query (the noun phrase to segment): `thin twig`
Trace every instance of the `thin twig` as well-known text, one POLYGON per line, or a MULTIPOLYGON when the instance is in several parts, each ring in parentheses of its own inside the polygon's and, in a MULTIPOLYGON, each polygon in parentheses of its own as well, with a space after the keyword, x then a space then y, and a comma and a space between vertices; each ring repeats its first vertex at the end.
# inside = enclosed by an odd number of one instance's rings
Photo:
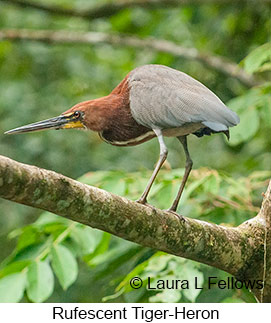
POLYGON ((11 29, 0 30, 0 40, 26 40, 44 42, 66 44, 64 43, 90 44, 97 45, 95 44, 105 43, 113 45, 132 47, 138 49, 148 49, 169 54, 191 60, 196 60, 202 63, 209 68, 213 69, 230 77, 236 78, 241 82, 248 87, 256 86, 258 83, 254 76, 248 74, 236 64, 223 57, 200 52, 195 48, 187 48, 179 45, 173 42, 161 39, 147 38, 142 38, 120 34, 110 34, 99 32, 75 32, 60 30, 57 31, 43 30, 11 29))
POLYGON ((1 1, 10 4, 18 6, 22 8, 30 9, 34 9, 44 11, 51 14, 93 19, 101 18, 105 17, 109 17, 116 14, 121 11, 128 8, 134 8, 139 7, 147 9, 154 9, 175 7, 184 6, 198 5, 211 4, 222 5, 235 4, 237 3, 242 4, 263 2, 264 3, 271 3, 271 0, 121 0, 108 3, 104 3, 93 6, 91 8, 80 10, 74 8, 70 9, 57 6, 34 2, 30 0, 29 1, 21 0, 0 0, 1 1))

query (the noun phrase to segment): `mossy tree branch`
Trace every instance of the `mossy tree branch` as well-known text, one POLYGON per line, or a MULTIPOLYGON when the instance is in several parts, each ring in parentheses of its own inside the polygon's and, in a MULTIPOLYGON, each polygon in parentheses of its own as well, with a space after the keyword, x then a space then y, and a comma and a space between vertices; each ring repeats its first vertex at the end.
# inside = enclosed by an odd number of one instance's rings
POLYGON ((267 302, 271 300, 271 236, 270 232, 271 212, 271 181, 265 196, 261 210, 256 217, 235 228, 217 225, 189 218, 181 221, 174 215, 165 211, 147 207, 97 188, 80 183, 55 172, 20 163, 0 155, 0 197, 12 201, 48 211, 72 220, 110 233, 141 245, 164 251, 171 254, 187 258, 219 268, 235 276, 240 279, 249 280, 265 279, 265 286, 264 291, 254 290, 255 295, 259 300, 267 302))

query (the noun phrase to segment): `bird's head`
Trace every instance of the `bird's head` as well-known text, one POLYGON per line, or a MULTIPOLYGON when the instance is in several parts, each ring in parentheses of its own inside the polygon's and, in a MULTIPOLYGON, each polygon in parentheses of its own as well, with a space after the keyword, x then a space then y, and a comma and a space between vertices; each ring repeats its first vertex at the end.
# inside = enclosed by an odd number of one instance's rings
POLYGON ((95 131, 102 131, 106 126, 106 111, 102 108, 104 108, 104 103, 99 99, 88 101, 79 103, 74 106, 60 115, 56 117, 37 122, 16 128, 5 132, 5 134, 15 134, 26 133, 36 131, 52 129, 89 129, 95 131))

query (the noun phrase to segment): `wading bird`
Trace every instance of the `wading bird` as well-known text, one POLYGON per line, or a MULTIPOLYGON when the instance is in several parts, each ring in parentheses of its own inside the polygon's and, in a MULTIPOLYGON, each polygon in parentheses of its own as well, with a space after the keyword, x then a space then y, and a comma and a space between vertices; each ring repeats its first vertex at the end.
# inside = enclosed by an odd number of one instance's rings
POLYGON ((183 146, 186 157, 185 172, 176 198, 168 211, 175 213, 185 185, 192 167, 192 162, 187 145, 187 136, 192 133, 199 137, 222 132, 229 138, 229 127, 239 124, 239 118, 236 113, 227 108, 215 94, 198 81, 184 73, 162 65, 146 65, 133 69, 108 96, 79 103, 57 117, 20 127, 6 132, 6 134, 22 133, 47 129, 67 129, 75 128, 88 129, 98 132, 102 140, 113 145, 120 146, 138 145, 157 136, 160 147, 160 157, 146 188, 138 202, 147 205, 147 197, 153 183, 160 169, 167 157, 168 151, 164 141, 164 136, 177 137, 183 146))

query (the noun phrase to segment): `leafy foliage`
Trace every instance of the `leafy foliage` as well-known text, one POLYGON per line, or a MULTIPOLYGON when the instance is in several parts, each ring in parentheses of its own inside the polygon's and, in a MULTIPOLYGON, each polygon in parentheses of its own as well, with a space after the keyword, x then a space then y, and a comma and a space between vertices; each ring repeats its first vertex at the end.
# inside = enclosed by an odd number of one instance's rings
POLYGON ((52 266, 58 278, 60 283, 64 290, 68 288, 76 279, 78 272, 77 262, 76 262, 75 258, 71 252, 67 247, 61 245, 57 245, 52 248, 51 254, 52 258, 52 266))
POLYGON ((50 296, 53 291, 54 280, 52 271, 49 265, 46 261, 34 261, 28 266, 27 275, 27 295, 30 300, 34 302, 41 302, 45 300, 50 296))
POLYGON ((14 273, 7 276, 1 279, 0 284, 0 301, 1 303, 6 302, 18 302, 23 296, 24 291, 26 283, 26 277, 25 272, 22 272, 18 273, 14 273))
MULTIPOLYGON (((10 288, 10 294, 12 293, 13 300, 18 301, 22 298, 25 287, 29 300, 35 302, 40 302, 45 300, 52 294, 54 287, 54 279, 52 269, 64 290, 68 288, 76 279, 78 272, 77 262, 74 256, 79 255, 82 257, 94 251, 98 245, 103 235, 102 232, 72 222, 64 219, 60 219, 54 215, 49 213, 45 213, 33 224, 12 232, 10 236, 14 237, 18 236, 18 241, 15 251, 4 261, 0 276, 0 283, 4 286, 10 283, 7 277, 16 277, 15 281, 21 279, 19 286, 23 286, 20 291, 10 288), (23 279, 27 273, 27 282, 23 285, 23 279), (89 241, 88 248, 83 247, 89 241)), ((5 299, 6 290, 0 287, 1 295, 2 299, 5 299)))
MULTIPOLYGON (((138 51, 130 48, 117 48, 102 44, 96 47, 73 45, 66 46, 31 43, 13 43, 5 41, 0 43, 0 132, 25 124, 57 115, 75 103, 108 94, 127 72, 139 65, 151 63, 164 64, 183 71, 198 79, 210 88, 231 108, 239 114, 242 123, 231 130, 231 139, 228 144, 218 135, 211 138, 188 138, 195 166, 181 201, 180 211, 183 215, 229 225, 237 225, 256 214, 261 202, 260 193, 264 190, 270 175, 271 153, 270 139, 271 127, 271 84, 264 81, 270 79, 270 6, 262 3, 256 6, 245 5, 240 11, 240 5, 197 5, 149 10, 138 8, 124 10, 109 18, 88 20, 46 15, 37 10, 30 11, 10 6, 2 6, 0 12, 0 28, 64 29, 69 30, 116 32, 166 39, 203 52, 224 56, 239 64, 249 73, 255 73, 259 79, 259 86, 247 90, 235 80, 226 78, 195 61, 186 61, 167 54, 155 53, 148 49, 138 51)), ((196 302, 235 302, 254 301, 247 290, 233 290, 225 292, 215 288, 209 290, 205 288, 208 275, 215 276, 219 279, 225 279, 228 275, 216 269, 145 248, 45 212, 32 224, 36 210, 0 201, 2 237, 9 233, 10 242, 2 238, 1 258, 6 257, 0 268, 0 302, 41 301, 103 301, 196 302), (154 291, 144 288, 132 290, 128 281, 135 276, 142 277, 145 287, 149 276, 153 285, 161 278, 190 280, 196 276, 203 290, 154 291), (60 289, 68 289, 69 293, 61 293, 60 289)), ((83 182, 135 200, 141 195, 149 177, 158 152, 155 140, 137 147, 127 149, 108 146, 90 134, 68 131, 21 136, 0 137, 0 152, 23 162, 54 170, 75 178, 91 171, 79 179, 83 182)), ((169 162, 160 174, 151 191, 149 203, 161 208, 167 208, 175 196, 184 170, 179 168, 183 161, 180 150, 173 141, 168 141, 169 162)), ((73 7, 70 2, 50 0, 51 4, 73 7)), ((78 1, 77 8, 85 6, 84 1, 78 1)), ((101 3, 97 0, 92 5, 101 3)))
POLYGON ((244 61, 244 67, 248 73, 262 72, 271 70, 271 43, 267 43, 263 45, 258 47, 247 56, 244 61))
POLYGON ((270 130, 271 120, 271 114, 270 110, 271 102, 271 84, 265 84, 265 85, 249 90, 245 94, 235 98, 229 101, 228 104, 229 107, 237 112, 239 116, 241 121, 238 127, 233 128, 231 132, 231 140, 229 144, 234 146, 243 143, 252 139, 256 135, 260 128, 264 128, 265 132, 266 130, 270 130))

